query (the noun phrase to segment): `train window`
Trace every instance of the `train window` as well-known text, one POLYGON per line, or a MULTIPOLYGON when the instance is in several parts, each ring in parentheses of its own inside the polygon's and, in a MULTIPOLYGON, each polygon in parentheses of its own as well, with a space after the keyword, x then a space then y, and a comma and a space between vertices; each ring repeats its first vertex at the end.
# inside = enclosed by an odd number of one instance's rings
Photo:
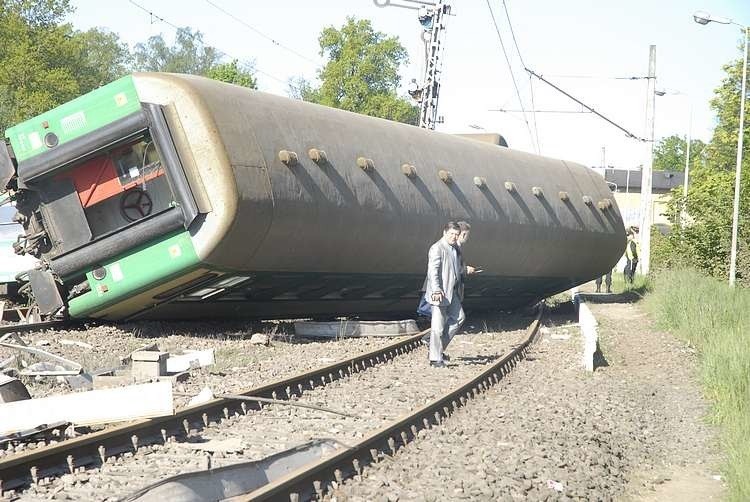
POLYGON ((148 134, 134 140, 107 150, 52 178, 48 183, 55 184, 62 182, 71 183, 74 196, 78 198, 90 230, 93 240, 121 229, 133 223, 172 208, 176 205, 176 199, 170 187, 158 152, 148 134))

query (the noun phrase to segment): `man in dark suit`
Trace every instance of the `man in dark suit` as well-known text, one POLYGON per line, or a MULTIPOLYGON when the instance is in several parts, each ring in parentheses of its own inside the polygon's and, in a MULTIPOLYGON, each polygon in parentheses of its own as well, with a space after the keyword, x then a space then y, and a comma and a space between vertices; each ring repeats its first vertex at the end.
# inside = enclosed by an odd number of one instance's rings
POLYGON ((425 295, 429 303, 433 306, 432 311, 431 333, 429 347, 429 358, 431 366, 444 367, 443 352, 464 321, 465 317, 461 304, 460 292, 462 287, 463 276, 457 243, 461 230, 457 223, 451 221, 445 225, 442 238, 436 242, 430 247, 428 255, 427 281, 425 295))

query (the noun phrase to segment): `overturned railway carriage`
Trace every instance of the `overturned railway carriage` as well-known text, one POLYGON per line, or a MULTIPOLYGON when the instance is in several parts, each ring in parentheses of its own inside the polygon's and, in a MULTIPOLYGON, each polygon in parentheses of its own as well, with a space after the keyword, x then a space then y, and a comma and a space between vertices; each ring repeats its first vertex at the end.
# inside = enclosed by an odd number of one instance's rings
POLYGON ((486 271, 467 280, 465 304, 470 308, 511 308, 529 303, 591 279, 613 266, 623 251, 625 239, 621 216, 603 179, 584 166, 272 95, 193 76, 166 74, 132 74, 6 131, 15 172, 4 167, 25 232, 15 248, 41 258, 46 267, 29 273, 32 290, 44 313, 64 311, 70 316, 115 319, 277 317, 407 312, 415 309, 426 268, 426 253, 447 219, 472 222, 472 239, 463 254, 486 271))

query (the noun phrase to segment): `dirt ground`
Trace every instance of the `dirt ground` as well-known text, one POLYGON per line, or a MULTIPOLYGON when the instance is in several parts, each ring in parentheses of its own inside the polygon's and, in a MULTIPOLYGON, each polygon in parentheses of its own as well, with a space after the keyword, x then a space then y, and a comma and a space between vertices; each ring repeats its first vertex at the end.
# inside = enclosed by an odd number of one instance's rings
POLYGON ((603 358, 597 362, 607 365, 596 370, 610 373, 624 380, 638 380, 642 389, 652 389, 660 398, 660 410, 643 409, 643 413, 664 413, 668 432, 661 439, 659 448, 662 458, 632 474, 623 501, 683 501, 692 502, 725 499, 726 488, 719 471, 722 459, 718 446, 718 432, 707 423, 709 405, 703 396, 698 375, 698 363, 695 351, 684 342, 658 329, 653 320, 639 303, 638 294, 593 294, 595 284, 591 283, 580 289, 587 294, 587 302, 599 324, 599 340, 603 358))

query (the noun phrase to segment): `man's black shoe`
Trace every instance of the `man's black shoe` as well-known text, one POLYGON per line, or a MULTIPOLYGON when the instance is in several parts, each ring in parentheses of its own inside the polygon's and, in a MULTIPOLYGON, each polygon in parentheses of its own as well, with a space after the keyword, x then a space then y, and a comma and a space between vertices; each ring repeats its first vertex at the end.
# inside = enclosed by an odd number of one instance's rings
POLYGON ((432 367, 441 368, 445 368, 446 366, 446 364, 442 361, 430 361, 430 366, 432 367))
POLYGON ((450 356, 444 353, 442 355, 443 361, 450 361, 450 356))

